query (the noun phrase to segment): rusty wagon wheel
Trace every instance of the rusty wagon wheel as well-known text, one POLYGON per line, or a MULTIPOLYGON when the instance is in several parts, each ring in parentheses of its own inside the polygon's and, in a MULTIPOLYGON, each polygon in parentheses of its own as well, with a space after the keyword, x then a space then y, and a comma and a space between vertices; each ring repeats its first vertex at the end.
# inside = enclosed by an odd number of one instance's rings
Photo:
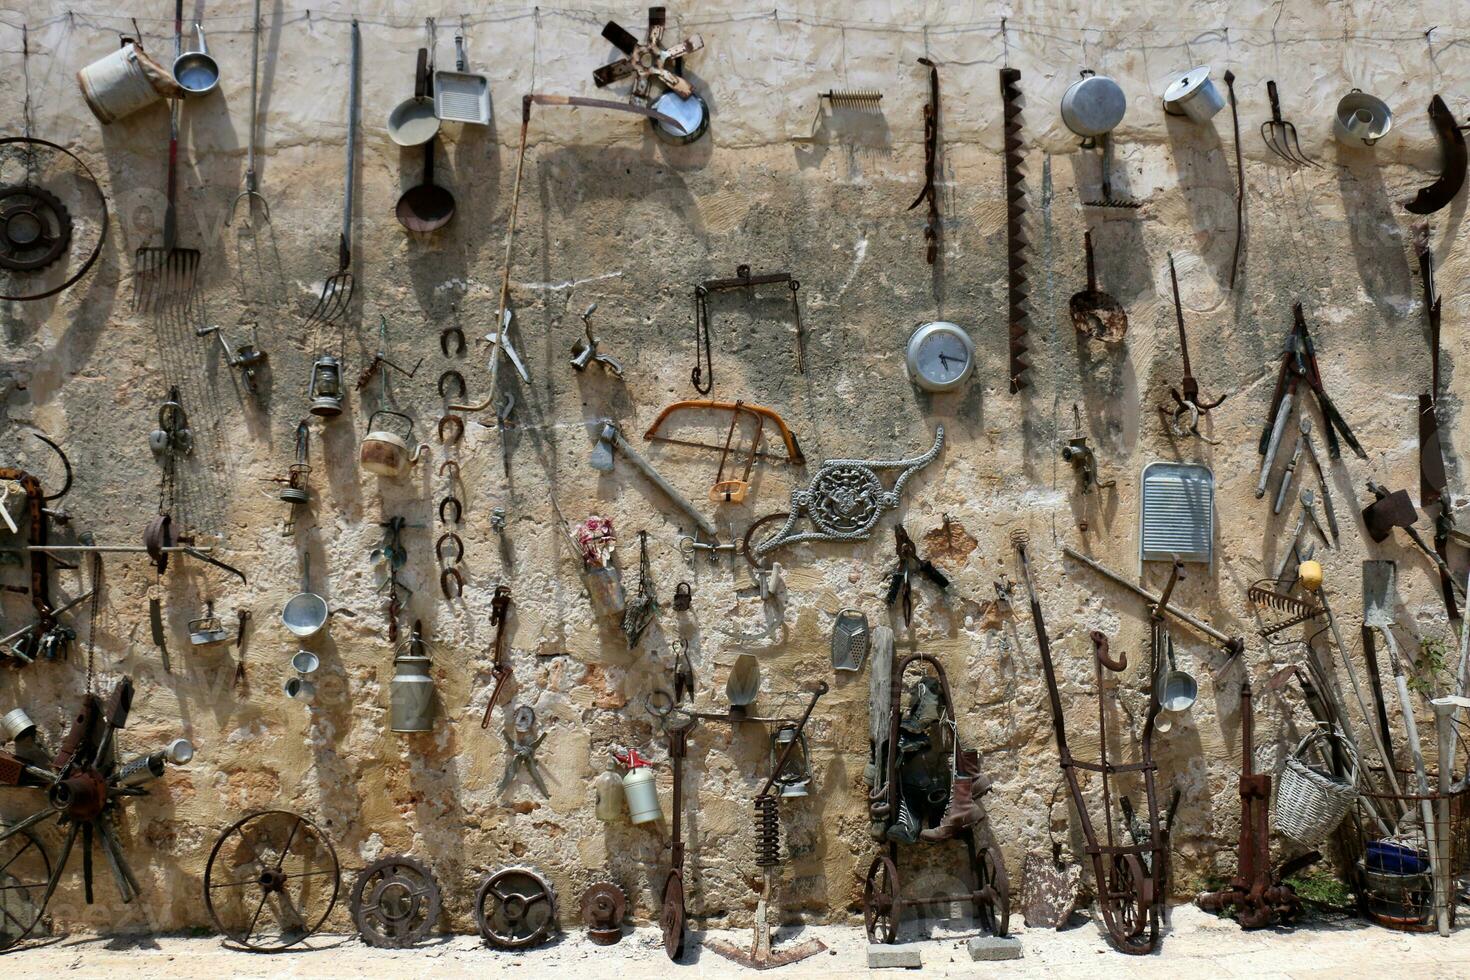
POLYGON ((1134 955, 1151 953, 1157 942, 1158 924, 1154 896, 1153 881, 1136 854, 1120 854, 1113 857, 1104 894, 1099 895, 1098 901, 1106 926, 1118 949, 1122 952, 1134 955))
POLYGON ((304 941, 320 929, 334 907, 340 887, 340 869, 332 843, 311 820, 285 810, 266 810, 247 815, 225 831, 215 843, 206 866, 204 895, 207 912, 221 933, 244 948, 256 952, 278 952, 304 941))
POLYGON ((670 961, 676 961, 683 956, 685 944, 685 926, 686 910, 682 874, 679 869, 673 869, 666 880, 664 888, 660 922, 664 949, 670 961))
POLYGON ((893 944, 896 940, 897 932, 903 909, 897 865, 886 855, 880 854, 873 859, 866 876, 864 890, 864 919, 867 936, 870 943, 893 944))
POLYGON ((497 870, 485 876, 479 887, 474 904, 474 915, 481 935, 486 943, 500 949, 519 950, 536 946, 550 938, 557 928, 556 896, 551 884, 544 876, 531 868, 512 866, 497 870))
POLYGON ((50 859, 42 845, 29 831, 21 830, 0 842, 0 950, 8 949, 31 934, 43 916, 53 871, 50 859))
POLYGON ((1008 875, 1001 852, 993 844, 981 848, 979 853, 977 890, 983 898, 977 904, 978 917, 983 928, 993 936, 1008 936, 1010 909, 1010 891, 1008 875))

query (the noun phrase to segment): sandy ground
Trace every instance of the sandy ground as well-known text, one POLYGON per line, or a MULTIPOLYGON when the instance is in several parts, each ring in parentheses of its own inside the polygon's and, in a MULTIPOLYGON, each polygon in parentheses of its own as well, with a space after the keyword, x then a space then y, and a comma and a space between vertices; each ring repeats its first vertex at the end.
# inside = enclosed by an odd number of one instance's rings
MULTIPOLYGON (((518 955, 490 950, 472 936, 441 936, 413 950, 373 950, 354 937, 317 936, 306 947, 276 955, 257 955, 227 948, 216 937, 72 935, 13 951, 0 960, 5 977, 79 976, 118 979, 137 977, 372 977, 376 979, 400 977, 566 976, 635 978, 679 976, 732 977, 749 971, 691 943, 683 964, 672 966, 664 955, 657 928, 643 927, 606 949, 589 943, 578 928, 547 945, 518 955)), ((1127 957, 1112 951, 1091 922, 1060 932, 1015 928, 1024 947, 1024 959, 1000 963, 972 963, 962 935, 939 939, 919 938, 907 945, 921 952, 924 976, 1074 977, 1131 976, 1185 980, 1192 977, 1319 978, 1346 980, 1470 977, 1470 929, 1463 926, 1447 940, 1431 935, 1403 935, 1354 921, 1316 922, 1290 931, 1242 933, 1234 924, 1181 905, 1159 953, 1148 957, 1127 957)), ((782 977, 915 976, 917 971, 867 969, 865 936, 859 927, 831 926, 803 929, 799 938, 818 937, 830 950, 781 970, 782 977)), ((750 933, 708 933, 746 944, 750 933)), ((793 937, 778 933, 778 950, 793 937)))

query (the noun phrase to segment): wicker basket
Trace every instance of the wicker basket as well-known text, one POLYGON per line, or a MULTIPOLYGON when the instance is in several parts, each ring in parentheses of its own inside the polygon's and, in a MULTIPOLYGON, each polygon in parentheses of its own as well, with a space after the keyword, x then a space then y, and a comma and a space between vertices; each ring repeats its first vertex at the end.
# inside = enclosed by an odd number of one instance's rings
POLYGON ((1276 828, 1283 834, 1308 847, 1316 847, 1326 840, 1342 821, 1358 795, 1356 786, 1359 773, 1359 759, 1352 743, 1335 730, 1317 727, 1303 737, 1285 764, 1278 780, 1275 807, 1276 828), (1339 779, 1308 766, 1302 757, 1315 740, 1335 739, 1340 742, 1349 760, 1350 771, 1346 779, 1339 779))

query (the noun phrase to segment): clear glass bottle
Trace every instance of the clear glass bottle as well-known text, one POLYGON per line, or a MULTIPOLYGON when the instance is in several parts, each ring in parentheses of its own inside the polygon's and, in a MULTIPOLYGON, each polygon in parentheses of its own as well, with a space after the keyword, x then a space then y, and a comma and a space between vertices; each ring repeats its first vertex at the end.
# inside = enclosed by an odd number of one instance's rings
POLYGON ((597 817, 606 822, 613 822, 621 819, 625 809, 625 797, 622 778, 619 774, 616 762, 610 761, 606 770, 594 779, 595 807, 597 817))

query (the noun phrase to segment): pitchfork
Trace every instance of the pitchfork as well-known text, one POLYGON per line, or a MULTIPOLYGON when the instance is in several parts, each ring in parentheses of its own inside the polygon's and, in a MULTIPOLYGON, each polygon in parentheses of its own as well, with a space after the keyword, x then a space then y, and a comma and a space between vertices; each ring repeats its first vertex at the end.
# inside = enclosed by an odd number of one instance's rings
MULTIPOLYGON (((141 246, 136 250, 133 298, 135 311, 156 311, 180 306, 187 308, 190 303, 200 259, 200 250, 177 248, 177 224, 176 201, 178 145, 178 122, 181 103, 176 100, 170 108, 169 142, 166 187, 166 204, 162 246, 141 246)), ((181 52, 182 0, 177 0, 175 27, 175 57, 181 52)))
POLYGON ((354 20, 351 27, 351 70, 349 97, 343 221, 339 239, 339 262, 337 271, 324 282, 318 303, 307 319, 308 325, 329 324, 340 318, 348 310, 354 290, 354 277, 350 270, 351 260, 351 232, 355 150, 358 122, 359 97, 360 37, 358 23, 354 20))
POLYGON ((1301 149, 1294 124, 1283 119, 1279 102, 1277 86, 1274 80, 1268 80, 1267 86, 1272 115, 1271 119, 1261 124, 1261 133, 1264 141, 1269 149, 1289 163, 1320 168, 1321 165, 1308 158, 1301 149))

